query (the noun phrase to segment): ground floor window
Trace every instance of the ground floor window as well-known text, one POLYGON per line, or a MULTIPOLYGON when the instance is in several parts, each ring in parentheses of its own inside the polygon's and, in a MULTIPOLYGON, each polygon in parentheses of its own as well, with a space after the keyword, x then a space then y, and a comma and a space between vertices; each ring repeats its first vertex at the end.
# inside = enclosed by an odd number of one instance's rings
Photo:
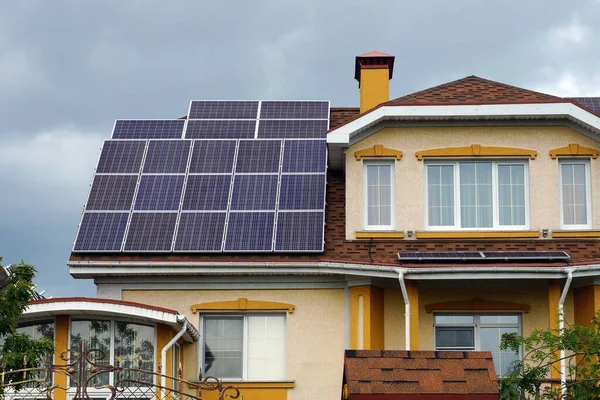
POLYGON ((229 315, 223 316, 209 315, 202 317, 203 343, 202 358, 203 376, 213 376, 223 379, 260 380, 280 380, 285 379, 285 315, 229 315))
POLYGON ((435 350, 460 350, 464 351, 473 350, 490 351, 493 357, 496 374, 500 376, 507 373, 512 363, 520 359, 520 355, 510 351, 500 351, 499 346, 503 333, 514 333, 521 334, 521 316, 516 314, 434 314, 435 336, 435 350))

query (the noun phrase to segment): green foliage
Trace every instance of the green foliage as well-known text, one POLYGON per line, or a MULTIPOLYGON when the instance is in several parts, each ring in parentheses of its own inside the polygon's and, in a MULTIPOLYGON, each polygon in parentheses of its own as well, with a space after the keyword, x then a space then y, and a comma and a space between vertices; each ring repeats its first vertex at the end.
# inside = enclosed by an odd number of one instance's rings
MULTIPOLYGON (((522 391, 534 397, 540 383, 548 379, 551 370, 560 371, 560 351, 564 350, 567 369, 566 399, 584 400, 600 399, 600 366, 598 362, 600 353, 600 311, 591 322, 589 327, 578 325, 566 325, 561 335, 558 329, 538 329, 531 333, 527 338, 513 334, 504 334, 501 343, 501 350, 510 349, 514 351, 523 350, 524 354, 522 361, 514 364, 509 374, 500 381, 501 399, 519 399, 522 391)), ((545 393, 545 398, 561 398, 560 390, 556 392, 550 391, 545 393)))

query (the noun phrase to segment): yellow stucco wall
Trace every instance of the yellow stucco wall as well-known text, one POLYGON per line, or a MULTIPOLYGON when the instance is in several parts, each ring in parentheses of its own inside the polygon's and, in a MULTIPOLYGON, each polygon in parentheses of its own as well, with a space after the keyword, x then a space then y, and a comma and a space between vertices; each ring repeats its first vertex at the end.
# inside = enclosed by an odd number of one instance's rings
MULTIPOLYGON (((324 289, 320 290, 180 290, 150 291, 123 291, 122 296, 123 300, 133 301, 160 306, 167 305, 185 315, 197 327, 200 318, 191 312, 190 306, 197 303, 243 299, 290 303, 296 306, 294 313, 287 316, 287 379, 295 382, 293 389, 285 389, 289 400, 318 398, 325 399, 338 399, 341 389, 345 335, 344 289, 324 289)), ((197 371, 198 354, 193 355, 186 349, 185 358, 186 368, 192 368, 192 360, 197 371)), ((244 389, 244 398, 250 400, 256 397, 250 392, 257 392, 257 388, 244 389)), ((282 389, 271 389, 271 398, 276 399, 282 389)), ((186 371, 186 380, 189 375, 186 371)))
MULTIPOLYGON (((357 183, 362 182, 363 162, 354 159, 354 152, 381 144, 386 147, 402 151, 404 155, 395 165, 395 227, 397 231, 424 230, 424 162, 416 159, 415 152, 426 149, 468 146, 475 144, 486 146, 513 147, 535 150, 539 153, 535 160, 529 160, 529 192, 530 206, 530 228, 535 230, 544 229, 559 229, 560 223, 558 177, 558 161, 550 157, 549 150, 566 146, 570 143, 578 143, 583 146, 600 149, 600 144, 564 126, 551 126, 523 127, 409 127, 386 128, 349 147, 346 151, 346 181, 354 183, 346 185, 346 237, 354 240, 356 231, 363 230, 363 186, 357 183)), ((600 174, 600 159, 591 161, 591 171, 592 183, 600 174)), ((593 228, 600 228, 600 207, 593 207, 593 228)), ((600 186, 593 185, 592 204, 600 204, 600 186)))
POLYGON ((371 69, 361 69, 360 95, 360 113, 364 112, 380 104, 389 100, 389 70, 386 66, 385 68, 371 69))

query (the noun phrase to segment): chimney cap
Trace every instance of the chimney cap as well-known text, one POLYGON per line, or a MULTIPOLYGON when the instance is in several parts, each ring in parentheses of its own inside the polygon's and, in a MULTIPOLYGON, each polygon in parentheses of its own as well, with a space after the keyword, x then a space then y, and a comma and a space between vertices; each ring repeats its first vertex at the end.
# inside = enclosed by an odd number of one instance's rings
POLYGON ((393 75, 393 71, 394 61, 395 57, 391 55, 381 52, 377 51, 372 51, 356 56, 355 71, 355 78, 360 84, 360 80, 361 70, 364 68, 383 68, 387 67, 389 70, 389 79, 391 80, 393 75))

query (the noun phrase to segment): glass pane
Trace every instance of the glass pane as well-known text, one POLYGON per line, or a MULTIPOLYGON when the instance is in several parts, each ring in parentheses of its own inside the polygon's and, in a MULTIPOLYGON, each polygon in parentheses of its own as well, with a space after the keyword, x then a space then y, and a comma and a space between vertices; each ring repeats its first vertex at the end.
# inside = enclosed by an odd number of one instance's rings
POLYGON ((453 166, 443 165, 429 165, 427 170, 428 172, 428 201, 429 225, 434 226, 449 226, 454 225, 454 194, 453 171, 453 166))
POLYGON ((380 165, 378 166, 379 172, 379 185, 391 185, 391 166, 389 165, 380 165))
POLYGON ((379 220, 379 207, 375 206, 369 206, 368 209, 368 225, 380 225, 379 220))
POLYGON ((379 225, 391 225, 391 206, 387 205, 386 206, 382 206, 380 209, 380 218, 379 225))
POLYGON ((445 315, 435 315, 435 325, 446 324, 474 324, 474 317, 471 315, 445 315))
POLYGON ((500 332, 499 328, 480 328, 481 340, 481 350, 486 351, 499 352, 500 336, 500 332))
POLYGON ((371 186, 371 184, 375 186, 379 184, 378 177, 378 167, 375 165, 367 165, 367 185, 371 186))
POLYGON ((248 379, 285 379, 285 353, 284 349, 285 323, 285 316, 250 316, 248 319, 248 379))
MULTIPOLYGON (((121 367, 134 369, 139 368, 149 371, 154 371, 154 359, 155 355, 154 344, 154 328, 150 326, 136 324, 118 321, 115 324, 114 340, 115 350, 114 349, 115 360, 121 367)), ((139 380, 146 381, 153 378, 150 374, 143 374, 138 378, 136 373, 129 371, 119 375, 124 382, 117 385, 125 387, 130 386, 138 386, 140 385, 132 381, 139 380)))
POLYGON ((480 322, 483 324, 519 324, 519 315, 480 315, 480 322))
POLYGON ((243 364, 243 321, 242 317, 205 317, 204 320, 205 341, 204 346, 204 376, 214 376, 220 378, 242 378, 243 364))
POLYGON ((573 166, 573 176, 572 180, 573 184, 578 185, 585 185, 586 181, 585 176, 585 165, 581 164, 576 164, 574 165, 573 166))
MULTIPOLYGON (((70 339, 71 349, 76 349, 81 341, 85 340, 88 341, 88 349, 95 350, 90 356, 90 360, 99 365, 108 365, 110 360, 111 325, 110 321, 100 320, 71 320, 71 337, 70 339), (101 360, 101 355, 105 356, 101 360)), ((87 384, 88 387, 96 386, 107 385, 109 381, 109 373, 100 373, 87 384)), ((78 371, 76 371, 71 380, 71 387, 76 386, 79 379, 78 371)))
POLYGON ((469 348, 474 346, 474 328, 445 328, 436 328, 436 347, 453 348, 469 348))

